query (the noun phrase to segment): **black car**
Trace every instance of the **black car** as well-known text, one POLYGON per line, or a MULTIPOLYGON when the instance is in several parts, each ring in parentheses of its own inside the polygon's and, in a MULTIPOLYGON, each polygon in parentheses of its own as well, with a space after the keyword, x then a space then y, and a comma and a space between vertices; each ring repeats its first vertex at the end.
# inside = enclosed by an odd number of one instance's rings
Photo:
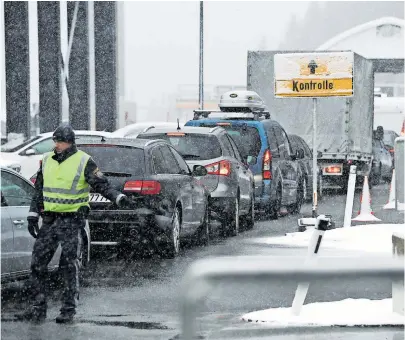
MULTIPOLYGON (((303 188, 304 192, 303 195, 304 201, 312 201, 313 183, 313 154, 311 150, 308 145, 302 137, 295 135, 289 134, 289 138, 294 155, 295 154, 299 154, 297 160, 299 164, 301 175, 303 179, 303 188)), ((322 198, 323 193, 322 178, 320 169, 318 167, 317 174, 318 180, 317 184, 318 200, 322 198)))
POLYGON ((175 149, 165 141, 157 140, 104 138, 96 140, 77 143, 78 148, 92 156, 102 172, 109 180, 116 189, 123 192, 133 200, 136 208, 123 210, 117 207, 116 202, 112 202, 95 192, 90 192, 90 202, 91 210, 89 218, 92 240, 92 245, 116 245, 122 249, 134 252, 140 250, 140 245, 146 242, 157 247, 164 257, 174 257, 179 253, 181 241, 185 238, 196 238, 200 243, 207 244, 209 239, 208 191, 201 185, 196 177, 207 175, 207 170, 201 166, 195 166, 192 173, 187 164, 175 149))

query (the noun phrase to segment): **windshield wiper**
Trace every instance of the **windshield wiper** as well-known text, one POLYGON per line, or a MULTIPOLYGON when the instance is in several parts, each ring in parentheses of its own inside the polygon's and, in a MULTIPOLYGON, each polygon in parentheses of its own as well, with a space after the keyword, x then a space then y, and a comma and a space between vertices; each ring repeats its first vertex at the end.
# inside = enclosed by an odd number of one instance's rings
POLYGON ((129 173, 119 172, 113 172, 109 171, 103 172, 105 171, 101 172, 106 176, 121 177, 130 177, 133 175, 129 173))
POLYGON ((191 154, 182 154, 182 157, 185 159, 200 159, 200 156, 199 155, 191 154))

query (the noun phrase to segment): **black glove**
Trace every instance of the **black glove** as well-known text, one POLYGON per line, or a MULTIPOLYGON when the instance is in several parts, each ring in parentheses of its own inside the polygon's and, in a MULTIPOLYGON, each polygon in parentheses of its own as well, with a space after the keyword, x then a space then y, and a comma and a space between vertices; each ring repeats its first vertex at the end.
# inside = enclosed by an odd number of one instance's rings
POLYGON ((39 226, 38 223, 39 219, 37 217, 33 217, 31 216, 27 218, 28 222, 28 230, 29 232, 33 238, 37 238, 39 230, 39 226))
POLYGON ((124 196, 121 196, 118 203, 119 207, 124 208, 133 208, 134 204, 133 203, 127 196, 123 195, 124 196))

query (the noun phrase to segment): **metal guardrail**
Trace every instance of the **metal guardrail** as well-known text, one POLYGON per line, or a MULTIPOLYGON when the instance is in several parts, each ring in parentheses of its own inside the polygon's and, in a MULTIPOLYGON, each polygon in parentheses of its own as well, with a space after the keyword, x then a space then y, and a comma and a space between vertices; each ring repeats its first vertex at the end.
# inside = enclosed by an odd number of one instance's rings
POLYGON ((259 281, 264 282, 276 279, 294 280, 304 282, 326 280, 338 277, 342 279, 369 278, 379 278, 384 277, 394 280, 404 279, 404 263, 403 259, 388 257, 327 257, 317 258, 316 263, 303 264, 303 257, 245 256, 243 257, 228 257, 214 258, 196 261, 187 271, 183 281, 181 307, 182 333, 181 339, 188 340, 194 339, 195 333, 195 323, 198 315, 197 308, 201 302, 219 282, 255 282, 259 281))

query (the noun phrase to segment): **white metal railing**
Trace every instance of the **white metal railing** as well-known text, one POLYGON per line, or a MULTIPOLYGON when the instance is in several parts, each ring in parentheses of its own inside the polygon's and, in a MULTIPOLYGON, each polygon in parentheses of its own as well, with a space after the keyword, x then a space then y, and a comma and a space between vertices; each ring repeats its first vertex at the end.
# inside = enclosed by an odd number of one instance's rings
POLYGON ((267 282, 271 280, 294 280, 303 282, 316 281, 326 281, 334 278, 345 279, 367 278, 374 279, 384 277, 397 281, 404 278, 404 263, 403 258, 383 257, 326 257, 318 258, 317 262, 303 265, 302 257, 249 256, 245 257, 230 257, 214 258, 196 261, 187 271, 183 281, 181 303, 182 339, 187 340, 195 339, 195 323, 198 315, 197 308, 201 302, 219 282, 267 282))

